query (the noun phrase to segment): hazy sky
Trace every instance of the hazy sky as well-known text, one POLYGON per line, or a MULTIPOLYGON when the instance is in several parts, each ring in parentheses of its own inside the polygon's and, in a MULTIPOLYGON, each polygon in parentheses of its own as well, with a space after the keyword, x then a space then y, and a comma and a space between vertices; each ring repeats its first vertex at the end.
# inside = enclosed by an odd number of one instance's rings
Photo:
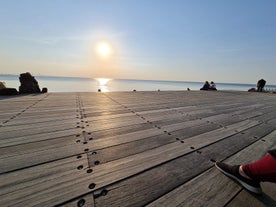
POLYGON ((213 80, 218 82, 254 83, 261 78, 266 79, 268 84, 276 84, 276 0, 129 0, 0 0, 0 74, 17 74, 28 71, 36 75, 95 77, 118 78, 198 81, 213 80), (95 49, 98 43, 104 41, 111 46, 112 54, 105 58, 101 57, 95 49))

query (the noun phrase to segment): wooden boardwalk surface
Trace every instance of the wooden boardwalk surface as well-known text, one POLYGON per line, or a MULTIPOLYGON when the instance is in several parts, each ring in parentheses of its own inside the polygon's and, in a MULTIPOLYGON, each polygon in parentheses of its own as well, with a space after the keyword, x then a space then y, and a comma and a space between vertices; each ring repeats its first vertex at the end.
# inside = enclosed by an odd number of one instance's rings
POLYGON ((259 196, 251 194, 219 172, 214 166, 214 161, 223 161, 233 164, 244 164, 262 157, 268 150, 276 147, 276 94, 238 92, 180 91, 178 92, 125 92, 103 93, 53 93, 0 98, 0 206, 105 206, 131 207, 140 206, 156 207, 183 206, 276 206, 276 185, 271 183, 261 183, 264 193, 259 196))

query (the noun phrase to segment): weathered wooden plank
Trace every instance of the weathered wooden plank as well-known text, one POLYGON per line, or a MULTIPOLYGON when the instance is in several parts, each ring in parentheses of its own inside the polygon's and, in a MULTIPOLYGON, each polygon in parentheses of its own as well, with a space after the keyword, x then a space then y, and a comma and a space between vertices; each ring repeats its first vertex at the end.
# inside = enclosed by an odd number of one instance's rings
POLYGON ((29 124, 19 125, 15 127, 16 126, 5 126, 1 127, 0 132, 3 133, 18 131, 26 130, 31 131, 33 131, 33 129, 40 129, 42 130, 46 128, 50 128, 58 126, 66 126, 69 128, 76 127, 77 120, 76 119, 73 119, 69 120, 64 120, 60 121, 48 122, 39 123, 29 124))
POLYGON ((206 173, 201 174, 195 178, 172 191, 153 202, 148 205, 148 207, 159 206, 222 206, 228 202, 232 195, 231 192, 237 193, 239 190, 238 186, 232 185, 230 180, 226 180, 223 184, 218 181, 214 183, 210 181, 216 180, 222 176, 214 167, 204 172, 206 173), (201 193, 201 196, 197 195, 201 193))
POLYGON ((151 129, 155 127, 154 126, 146 122, 144 123, 131 125, 123 126, 119 128, 113 128, 105 129, 97 131, 90 132, 92 131, 88 130, 86 131, 90 133, 91 133, 94 140, 104 138, 102 137, 107 137, 121 135, 138 131, 143 130, 151 129))
MULTIPOLYGON (((232 124, 240 120, 244 120, 247 118, 253 117, 261 114, 260 112, 246 115, 243 116, 239 115, 250 110, 248 107, 240 107, 241 110, 238 111, 237 109, 226 110, 221 112, 223 114, 219 114, 219 112, 210 110, 198 110, 191 112, 189 112, 185 114, 179 115, 180 113, 177 116, 173 114, 171 119, 175 122, 182 122, 182 120, 190 120, 201 119, 208 122, 215 122, 219 124, 225 124, 223 125, 232 124), (234 120, 232 116, 236 116, 234 120)), ((149 119, 153 124, 161 126, 168 123, 170 116, 165 115, 153 120, 149 118, 149 119)))
POLYGON ((212 123, 220 125, 226 125, 233 124, 237 122, 242 121, 249 118, 253 117, 257 114, 258 115, 261 113, 259 112, 257 113, 253 112, 253 114, 241 116, 239 114, 243 112, 244 111, 236 111, 235 109, 235 112, 219 114, 211 115, 207 115, 207 116, 200 119, 195 119, 190 117, 187 119, 186 120, 190 120, 189 121, 185 121, 185 120, 185 118, 178 123, 178 120, 175 120, 173 124, 169 125, 162 125, 162 129, 170 132, 186 128, 185 126, 193 127, 201 124, 212 123))
MULTIPOLYGON (((43 106, 43 108, 38 107, 37 105, 29 107, 28 109, 24 110, 24 112, 22 115, 22 116, 29 117, 38 117, 48 115, 54 115, 55 113, 64 114, 69 114, 73 112, 76 112, 77 110, 76 108, 77 104, 73 103, 72 105, 68 106, 63 105, 62 108, 59 105, 58 107, 52 106, 43 106)), ((57 101, 57 103, 55 104, 61 105, 63 104, 57 101)), ((48 103, 50 101, 44 101, 48 103)))
POLYGON ((246 190, 242 190, 230 203, 225 206, 229 207, 241 206, 246 207, 271 207, 276 206, 275 194, 276 192, 276 185, 273 183, 262 183, 261 185, 264 192, 262 195, 253 195, 247 191, 246 190))
MULTIPOLYGON (((33 135, 38 134, 49 133, 58 131, 62 131, 66 130, 75 129, 76 127, 76 125, 72 124, 70 125, 57 125, 53 126, 50 128, 46 126, 44 127, 39 128, 35 128, 31 130, 24 130, 22 131, 18 130, 13 131, 3 132, 0 134, 0 140, 8 139, 16 137, 19 137, 33 135)), ((1 129, 4 127, 1 127, 0 130, 1 132, 1 129)))
POLYGON ((14 193, 19 190, 23 190, 27 192, 31 195, 36 193, 36 185, 38 184, 47 182, 48 184, 55 185, 57 181, 55 180, 58 179, 60 183, 63 181, 63 177, 69 176, 72 179, 76 179, 80 176, 85 175, 85 172, 88 167, 87 158, 85 154, 82 154, 75 157, 72 157, 55 161, 24 169, 0 175, 1 187, 0 195, 3 197, 7 197, 9 193, 14 193), (81 170, 79 166, 82 166, 81 170))
POLYGON ((127 112, 129 113, 121 113, 110 115, 106 115, 92 116, 94 117, 90 116, 88 117, 86 116, 85 120, 89 122, 104 120, 114 119, 117 118, 126 117, 133 116, 133 113, 131 112, 127 112))
POLYGON ((63 136, 65 137, 60 137, 53 139, 45 140, 37 142, 33 142, 17 145, 1 148, 0 156, 0 160, 6 157, 10 157, 19 155, 30 154, 39 151, 49 150, 55 148, 57 149, 68 145, 74 145, 76 144, 76 140, 81 140, 81 143, 85 141, 83 137, 83 136, 78 137, 74 136, 63 136))
POLYGON ((66 171, 57 174, 50 174, 55 177, 48 179, 47 175, 45 180, 41 182, 38 180, 34 180, 34 183, 26 188, 17 189, 15 192, 7 193, 9 194, 0 195, 1 204, 5 206, 42 206, 53 206, 64 203, 69 200, 79 197, 92 191, 88 186, 94 181, 90 177, 86 170, 78 170, 78 165, 73 167, 79 171, 66 175, 66 171))
POLYGON ((253 119, 263 122, 268 122, 276 117, 276 113, 275 108, 273 111, 269 112, 255 118, 253 119))
POLYGON ((224 121, 228 121, 232 119, 237 119, 237 118, 245 120, 246 119, 247 119, 258 116, 263 115, 263 113, 255 110, 245 109, 238 110, 237 108, 234 109, 230 111, 229 109, 226 113, 225 111, 222 113, 216 113, 215 115, 205 118, 203 118, 203 120, 207 120, 211 122, 223 123, 224 121))
POLYGON ((117 128, 134 125, 141 124, 145 123, 146 121, 136 116, 134 116, 131 118, 131 122, 130 120, 119 120, 121 119, 116 120, 108 121, 105 123, 100 123, 102 122, 96 123, 94 123, 94 122, 85 127, 87 131, 92 132, 104 130, 115 128, 117 128))
POLYGON ((14 156, 4 157, 0 157, 0 167, 1 165, 0 173, 3 173, 20 169, 40 164, 64 158, 80 154, 85 152, 85 149, 87 149, 85 145, 76 143, 72 143, 71 145, 60 146, 56 148, 44 149, 43 149, 39 151, 31 151, 30 153, 22 154, 11 154, 14 156))
MULTIPOLYGON (((89 123, 91 123, 95 126, 99 125, 103 125, 107 124, 105 125, 116 123, 118 123, 123 122, 121 123, 130 122, 135 122, 137 120, 141 120, 141 118, 136 115, 132 113, 127 116, 121 116, 113 118, 109 118, 104 120, 95 120, 91 122, 89 123)), ((85 119, 88 121, 89 121, 89 119, 85 119)))
POLYGON ((271 133, 273 130, 270 126, 265 124, 261 124, 243 131, 239 133, 213 144, 209 147, 208 148, 200 149, 200 153, 209 160, 218 161, 225 159, 225 156, 228 157, 235 153, 236 153, 251 144, 271 133))
POLYGON ((99 112, 95 112, 89 113, 90 112, 85 112, 87 118, 88 117, 92 117, 106 115, 115 115, 120 114, 129 113, 129 110, 125 109, 121 107, 119 108, 121 109, 116 110, 112 110, 112 106, 111 108, 108 109, 110 110, 106 109, 107 110, 99 112))
POLYGON ((14 121, 15 123, 21 121, 28 120, 32 120, 34 123, 42 121, 40 120, 42 119, 46 119, 46 118, 50 119, 54 119, 58 117, 55 115, 59 114, 59 115, 64 117, 74 115, 76 116, 80 113, 76 112, 73 111, 69 113, 58 113, 58 112, 50 114, 45 113, 43 114, 37 115, 34 113, 32 113, 32 116, 25 116, 25 112, 23 112, 18 116, 14 119, 14 121))
MULTIPOLYGON (((180 185, 213 165, 213 163, 203 157, 199 153, 194 152, 169 162, 165 163, 155 168, 152 168, 128 179, 123 180, 113 185, 107 186, 96 191, 95 190, 95 195, 100 194, 101 191, 105 190, 108 194, 104 196, 95 197, 95 207, 108 206, 114 206, 129 207, 127 206, 137 207, 144 206, 148 203, 158 198, 162 195, 174 189, 175 187, 180 185), (199 166, 196 168, 193 166, 199 166)), ((162 206, 171 206, 169 205, 159 205, 162 206)))
POLYGON ((92 146, 93 144, 93 150, 95 150, 110 147, 126 143, 131 142, 133 142, 141 139, 145 139, 149 137, 160 135, 164 134, 164 132, 155 128, 143 129, 142 127, 142 129, 132 132, 113 136, 103 137, 101 139, 97 139, 93 141, 92 146))
POLYGON ((24 119, 18 118, 8 122, 8 123, 3 124, 3 126, 11 126, 16 127, 16 126, 32 124, 47 123, 47 122, 49 123, 57 121, 67 121, 72 119, 76 119, 76 115, 74 114, 72 114, 70 115, 50 117, 42 117, 38 119, 24 119))
POLYGON ((8 139, 0 139, 0 146, 1 148, 4 147, 22 144, 46 140, 53 139, 60 137, 73 135, 77 136, 76 135, 80 134, 80 129, 76 128, 71 129, 65 130, 60 131, 44 133, 40 133, 38 134, 21 136, 17 137, 13 137, 8 139))

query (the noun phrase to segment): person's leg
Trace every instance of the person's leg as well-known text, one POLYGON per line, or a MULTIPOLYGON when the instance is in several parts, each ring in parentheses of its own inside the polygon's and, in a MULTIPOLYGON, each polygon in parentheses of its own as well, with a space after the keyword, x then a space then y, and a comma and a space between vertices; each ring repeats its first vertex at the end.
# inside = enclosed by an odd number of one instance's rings
POLYGON ((257 161, 244 165, 241 167, 244 173, 249 177, 254 180, 262 181, 262 182, 266 181, 271 182, 275 182, 276 184, 276 158, 275 158, 269 154, 266 154, 266 155, 257 161))
POLYGON ((217 162, 215 165, 221 172, 238 182, 245 188, 250 191, 256 193, 260 193, 262 192, 260 184, 260 181, 276 182, 276 151, 275 149, 268 152, 271 154, 268 154, 256 161, 245 165, 236 165, 232 166, 221 162, 217 162))

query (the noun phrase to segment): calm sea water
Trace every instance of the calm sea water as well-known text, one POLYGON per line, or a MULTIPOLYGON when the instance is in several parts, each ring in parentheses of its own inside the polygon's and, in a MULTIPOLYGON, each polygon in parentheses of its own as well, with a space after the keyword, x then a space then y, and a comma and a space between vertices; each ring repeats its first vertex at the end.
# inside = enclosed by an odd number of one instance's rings
MULTIPOLYGON (((99 89, 104 92, 127 91, 131 91, 135 90, 140 91, 155 91, 159 90, 164 91, 187 90, 188 87, 192 90, 198 90, 202 87, 203 83, 201 82, 174 81, 138 80, 116 79, 104 79, 82 78, 57 77, 35 76, 39 84, 40 88, 47 87, 49 92, 95 92, 99 89)), ((218 90, 229 90, 246 91, 250 88, 257 86, 254 84, 244 84, 222 83, 216 83, 218 90)), ((13 75, 0 75, 0 80, 6 83, 7 87, 17 88, 18 90, 20 84, 19 80, 19 76, 13 75)), ((276 85, 267 85, 266 88, 269 89, 276 90, 276 85)))

